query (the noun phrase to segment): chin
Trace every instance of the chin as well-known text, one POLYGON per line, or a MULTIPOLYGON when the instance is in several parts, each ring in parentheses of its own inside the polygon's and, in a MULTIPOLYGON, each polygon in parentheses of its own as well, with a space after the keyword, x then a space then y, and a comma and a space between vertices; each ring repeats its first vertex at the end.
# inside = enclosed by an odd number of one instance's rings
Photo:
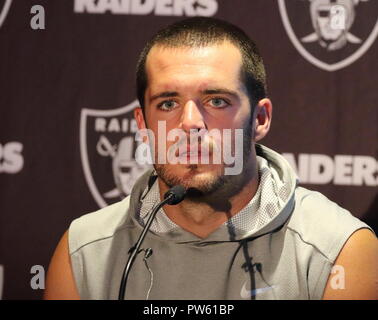
POLYGON ((214 187, 219 185, 219 182, 223 180, 222 171, 224 170, 220 170, 219 166, 199 165, 175 165, 173 166, 155 166, 158 176, 163 180, 168 187, 171 187, 178 184, 182 185, 187 189, 195 189, 201 192, 206 193, 212 192, 214 189, 214 187))

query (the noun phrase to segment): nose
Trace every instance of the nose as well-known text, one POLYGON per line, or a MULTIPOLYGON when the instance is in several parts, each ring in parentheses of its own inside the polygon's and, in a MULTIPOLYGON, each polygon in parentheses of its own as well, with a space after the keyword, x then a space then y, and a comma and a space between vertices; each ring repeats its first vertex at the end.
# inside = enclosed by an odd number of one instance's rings
POLYGON ((196 129, 198 130, 202 129, 206 129, 206 126, 203 115, 197 104, 192 100, 189 100, 185 105, 183 109, 183 112, 181 118, 181 126, 184 131, 188 133, 190 133, 191 128, 192 129, 196 129))

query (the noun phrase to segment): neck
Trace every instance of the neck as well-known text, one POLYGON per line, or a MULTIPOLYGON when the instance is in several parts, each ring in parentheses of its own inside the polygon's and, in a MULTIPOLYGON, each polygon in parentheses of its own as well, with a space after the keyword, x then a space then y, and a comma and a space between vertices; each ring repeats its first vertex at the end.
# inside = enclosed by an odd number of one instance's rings
MULTIPOLYGON (((251 201, 257 190, 259 182, 258 170, 256 164, 250 166, 249 170, 244 170, 242 175, 233 177, 228 186, 224 187, 210 195, 201 195, 197 197, 189 194, 186 199, 176 206, 164 205, 164 211, 171 220, 185 230, 201 238, 205 238, 216 229, 246 206, 251 201)), ((169 187, 159 178, 158 180, 161 200, 169 187)))

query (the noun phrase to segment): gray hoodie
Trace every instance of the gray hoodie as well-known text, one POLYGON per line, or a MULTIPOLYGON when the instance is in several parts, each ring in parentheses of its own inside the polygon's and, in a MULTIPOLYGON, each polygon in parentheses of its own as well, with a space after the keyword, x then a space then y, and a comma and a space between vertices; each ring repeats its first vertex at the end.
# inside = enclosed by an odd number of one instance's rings
MULTIPOLYGON (((352 233, 361 228, 370 228, 364 223, 321 194, 298 186, 296 175, 284 158, 269 148, 256 144, 256 151, 258 158, 260 181, 259 189, 249 204, 232 218, 203 240, 173 224, 161 209, 142 245, 142 249, 152 248, 153 254, 146 259, 143 250, 137 257, 129 276, 125 299, 166 299, 170 300, 187 299, 237 300, 242 299, 321 299, 333 264, 343 246, 352 233)), ((156 173, 150 169, 136 183, 130 196, 119 202, 74 220, 69 227, 69 251, 76 285, 82 299, 117 299, 121 278, 128 256, 128 250, 135 244, 141 231, 148 212, 156 202, 156 173)))

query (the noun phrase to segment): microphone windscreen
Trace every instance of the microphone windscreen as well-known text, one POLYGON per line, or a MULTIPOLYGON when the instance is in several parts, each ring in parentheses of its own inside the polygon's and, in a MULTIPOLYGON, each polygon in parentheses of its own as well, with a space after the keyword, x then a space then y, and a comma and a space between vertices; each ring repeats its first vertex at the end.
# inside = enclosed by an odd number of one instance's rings
POLYGON ((182 185, 176 185, 167 191, 164 196, 164 199, 170 197, 170 200, 166 204, 175 205, 179 203, 185 198, 186 190, 182 185))

